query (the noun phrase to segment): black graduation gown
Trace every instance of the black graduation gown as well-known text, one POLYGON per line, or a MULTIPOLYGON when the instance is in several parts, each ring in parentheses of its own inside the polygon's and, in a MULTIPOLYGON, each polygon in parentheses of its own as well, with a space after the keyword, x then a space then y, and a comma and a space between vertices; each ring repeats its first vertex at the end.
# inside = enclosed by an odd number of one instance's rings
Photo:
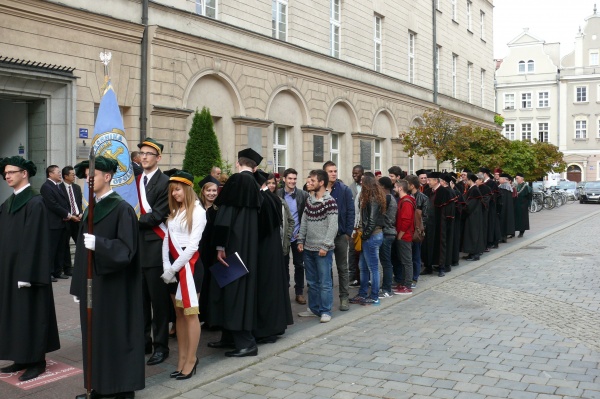
POLYGON ((462 222, 464 205, 465 205, 462 193, 459 189, 455 188, 453 191, 456 199, 455 204, 455 217, 453 223, 453 242, 451 260, 451 265, 454 266, 459 264, 460 251, 460 247, 463 223, 462 222))
POLYGON ((517 192, 518 194, 515 200, 515 230, 520 232, 521 231, 530 230, 529 217, 529 206, 531 199, 531 187, 527 183, 523 183, 517 186, 517 192))
POLYGON ((215 206, 211 206, 206 211, 206 216, 207 222, 199 245, 201 262, 204 268, 204 277, 202 283, 199 305, 200 315, 200 320, 208 323, 208 312, 209 296, 211 276, 210 267, 216 263, 216 249, 212 244, 212 236, 214 228, 214 222, 217 210, 215 206))
POLYGON ((6 200, 0 208, 0 359, 11 360, 17 363, 32 363, 44 360, 46 353, 60 349, 60 346, 50 273, 53 266, 49 260, 50 241, 56 237, 50 237, 45 205, 41 195, 29 187, 16 196, 6 200), (32 283, 30 288, 18 288, 18 281, 32 283))
POLYGON ((257 290, 258 249, 259 237, 258 222, 262 199, 259 186, 251 172, 244 171, 233 175, 227 180, 215 202, 218 209, 215 220, 212 244, 215 248, 219 246, 224 248, 227 256, 237 252, 248 269, 249 273, 224 287, 220 288, 214 278, 210 279, 208 321, 211 326, 218 326, 231 331, 253 331, 256 327, 256 304, 257 296, 261 294, 257 290))
POLYGON ((506 236, 515 234, 514 206, 513 192, 511 187, 510 191, 503 188, 499 188, 500 196, 499 207, 498 211, 499 215, 500 229, 501 233, 501 237, 505 238, 506 236))
POLYGON ((497 245, 500 239, 500 233, 499 218, 497 212, 497 204, 499 200, 500 195, 497 183, 493 179, 489 179, 488 181, 483 184, 490 188, 488 211, 487 239, 488 246, 497 245))
POLYGON ((257 306, 256 325, 252 333, 257 338, 283 334, 288 325, 293 324, 293 319, 289 294, 287 277, 281 241, 282 209, 280 198, 268 191, 260 191, 263 199, 260 211, 259 228, 259 244, 257 275, 257 306))
MULTIPOLYGON (((93 253, 92 330, 92 388, 103 394, 140 390, 144 388, 145 381, 144 368, 144 326, 142 294, 142 275, 138 257, 138 219, 132 207, 115 192, 95 204, 93 233, 96 237, 96 247, 93 253)), ((84 374, 84 382, 87 374, 87 323, 86 288, 88 251, 84 245, 83 234, 88 232, 87 209, 82 220, 76 247, 75 262, 70 293, 80 298, 80 314, 82 334, 84 374)))
POLYGON ((478 254, 484 252, 486 247, 485 236, 482 232, 483 230, 483 205, 481 192, 475 184, 467 191, 466 205, 463 212, 464 227, 463 252, 470 254, 478 254))
MULTIPOLYGON (((421 258, 422 262, 425 267, 432 267, 432 262, 431 264, 433 250, 435 223, 435 212, 433 200, 434 200, 433 193, 430 187, 426 187, 422 192, 428 197, 427 217, 424 225, 425 229, 425 238, 421 246, 421 258)), ((397 251, 393 251, 393 253, 397 251)))
POLYGON ((431 265, 438 265, 441 267, 450 265, 451 247, 453 244, 453 222, 455 215, 455 200, 454 193, 448 188, 440 186, 436 190, 431 192, 431 197, 433 204, 432 230, 426 231, 426 236, 429 236, 428 242, 431 265))

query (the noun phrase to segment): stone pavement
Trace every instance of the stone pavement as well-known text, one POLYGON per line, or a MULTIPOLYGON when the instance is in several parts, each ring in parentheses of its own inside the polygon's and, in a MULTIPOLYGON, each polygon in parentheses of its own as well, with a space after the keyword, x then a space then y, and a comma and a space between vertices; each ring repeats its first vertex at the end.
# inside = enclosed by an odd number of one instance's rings
MULTIPOLYGON (((600 233, 600 209, 592 205, 573 204, 531 215, 533 229, 521 239, 513 239, 474 263, 463 262, 444 278, 423 276, 413 297, 384 299, 380 308, 353 306, 349 312, 335 311, 331 323, 321 324, 314 318, 297 319, 278 343, 260 346, 258 358, 225 359, 220 351, 206 348, 205 343, 218 337, 215 332, 203 331, 198 355, 201 360, 197 377, 176 382, 168 378, 176 360, 176 340, 171 343, 171 358, 163 364, 146 368, 146 389, 137 393, 139 398, 268 397, 304 398, 323 397, 349 398, 360 397, 428 397, 471 398, 494 397, 525 398, 577 397, 600 398, 600 382, 598 368, 600 345, 599 338, 600 270, 594 270, 597 260, 594 238, 600 233)), ((62 348, 47 357, 81 369, 81 341, 77 308, 68 294, 69 281, 60 281, 54 285, 62 348)), ((26 392, 0 382, 0 398, 71 398, 83 391, 82 376, 74 376, 26 392)), ((293 304, 294 313, 304 310, 302 306, 293 304)))

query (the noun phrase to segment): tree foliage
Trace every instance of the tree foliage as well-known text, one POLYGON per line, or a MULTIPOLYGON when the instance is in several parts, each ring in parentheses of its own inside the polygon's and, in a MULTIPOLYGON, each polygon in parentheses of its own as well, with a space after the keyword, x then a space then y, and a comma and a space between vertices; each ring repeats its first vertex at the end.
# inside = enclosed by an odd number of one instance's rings
POLYGON ((193 120, 192 126, 189 132, 189 138, 187 142, 183 164, 183 169, 188 171, 197 177, 201 178, 209 174, 213 166, 217 166, 221 167, 222 163, 221 154, 218 141, 214 129, 212 117, 208 108, 203 107, 200 113, 196 110, 193 120))
POLYGON ((500 127, 502 127, 504 123, 505 119, 505 118, 498 114, 497 113, 494 117, 494 123, 500 127))
POLYGON ((451 144, 452 150, 456 157, 456 161, 455 166, 459 169, 469 169, 473 171, 477 170, 482 166, 488 166, 495 167, 504 163, 506 158, 507 147, 510 142, 495 130, 478 127, 462 126, 457 137, 451 144))

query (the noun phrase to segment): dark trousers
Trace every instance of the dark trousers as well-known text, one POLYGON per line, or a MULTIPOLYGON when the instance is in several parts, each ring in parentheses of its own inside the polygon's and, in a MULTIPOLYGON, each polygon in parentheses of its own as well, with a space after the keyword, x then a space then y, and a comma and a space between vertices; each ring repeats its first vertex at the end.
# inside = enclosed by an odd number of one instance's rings
POLYGON ((54 229, 50 230, 52 239, 50 242, 50 254, 49 258, 52 263, 51 274, 56 277, 60 276, 63 272, 63 265, 65 257, 64 253, 66 244, 69 237, 66 228, 60 229, 54 229))
POLYGON ((257 344, 254 337, 250 331, 242 330, 236 331, 223 329, 222 332, 221 342, 233 342, 238 350, 248 348, 257 344))
POLYGON ((168 338, 169 328, 170 310, 173 306, 168 289, 168 285, 159 277, 164 273, 162 267, 154 267, 152 268, 142 268, 143 284, 144 329, 146 345, 153 343, 154 349, 161 349, 168 352, 168 338))
POLYGON ((349 241, 348 252, 348 264, 349 278, 349 282, 357 281, 360 282, 360 276, 359 263, 361 252, 355 250, 354 240, 353 239, 349 241))
POLYGON ((404 276, 403 267, 400 255, 400 248, 399 250, 398 240, 395 239, 392 244, 391 253, 391 262, 393 266, 393 277, 394 283, 398 284, 402 284, 404 280, 404 276))
POLYGON ((64 252, 63 272, 66 274, 71 274, 72 270, 72 259, 71 254, 70 239, 74 239, 73 240, 76 244, 78 235, 80 222, 67 221, 66 224, 66 230, 67 232, 65 241, 64 252))
MULTIPOLYGON (((298 251, 298 245, 297 241, 293 241, 295 242, 291 242, 290 251, 292 254, 292 258, 294 269, 294 280, 295 284, 294 286, 296 295, 302 295, 304 290, 305 282, 305 272, 303 260, 303 254, 298 251)), ((285 257, 285 261, 288 282, 288 286, 290 282, 290 276, 289 265, 290 257, 289 253, 285 257)))

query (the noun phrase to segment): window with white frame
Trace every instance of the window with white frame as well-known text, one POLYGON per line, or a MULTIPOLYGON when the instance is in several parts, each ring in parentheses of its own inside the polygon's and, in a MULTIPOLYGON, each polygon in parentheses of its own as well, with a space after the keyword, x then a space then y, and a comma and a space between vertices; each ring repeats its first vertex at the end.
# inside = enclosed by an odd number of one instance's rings
POLYGON ((528 60, 527 65, 527 73, 533 73, 534 71, 535 64, 533 60, 528 60))
POLYGON ((457 67, 458 57, 456 54, 452 54, 452 96, 456 98, 457 96, 457 67))
POLYGON ((340 151, 339 138, 339 134, 337 133, 331 133, 330 138, 330 160, 334 162, 337 165, 339 165, 339 155, 340 151))
POLYGON ((515 140, 515 125, 513 124, 505 124, 504 127, 504 135, 507 139, 511 140, 515 140))
POLYGON ((467 29, 470 31, 472 31, 472 2, 468 0, 467 1, 466 7, 467 17, 467 29))
POLYGON ((521 108, 525 109, 529 109, 532 108, 532 93, 521 93, 521 108))
POLYGON ((482 10, 480 13, 481 37, 482 38, 480 39, 485 40, 485 14, 482 10))
POLYGON ((408 40, 408 77, 410 83, 414 83, 415 79, 415 57, 416 37, 416 33, 409 31, 408 40))
POLYGON ((526 71, 525 61, 519 61, 518 66, 518 72, 521 73, 525 73, 526 71))
POLYGON ((408 158, 408 174, 414 174, 414 156, 408 158))
POLYGON ((513 93, 505 93, 504 96, 504 109, 507 110, 511 110, 515 108, 515 94, 513 93))
POLYGON ((436 0, 436 9, 441 11, 441 0, 436 0))
POLYGON ((541 142, 548 142, 549 140, 548 136, 549 132, 549 124, 546 122, 541 122, 543 123, 538 123, 538 140, 541 142))
POLYGON ((576 102, 587 102, 587 86, 579 86, 575 88, 575 96, 576 102))
POLYGON ((544 108, 549 107, 549 92, 545 91, 543 92, 538 92, 538 108, 544 108))
POLYGON ((451 8, 452 6, 451 13, 452 19, 455 21, 457 21, 457 0, 451 0, 451 8))
POLYGON ((272 37, 278 39, 285 41, 287 38, 287 0, 272 0, 272 37))
POLYGON ((473 64, 469 62, 467 64, 467 86, 468 98, 468 102, 472 102, 472 76, 473 64))
POLYGON ((330 29, 330 36, 331 44, 330 42, 331 51, 330 55, 336 58, 340 58, 340 43, 341 21, 341 0, 331 0, 330 29))
MULTIPOLYGON (((441 46, 437 45, 436 48, 436 63, 435 65, 437 77, 436 87, 436 91, 437 91, 439 87, 439 83, 441 79, 440 73, 440 69, 441 59, 440 61, 441 53, 441 46)), ((599 86, 599 91, 600 89, 600 84, 599 86)))
POLYGON ((575 123, 575 139, 586 139, 587 137, 587 120, 576 120, 575 123))
POLYGON ((217 18, 217 0, 196 0, 196 13, 201 15, 215 19, 217 18))
POLYGON ((597 122, 597 135, 596 137, 600 139, 600 119, 598 119, 597 122))
POLYGON ((374 67, 376 72, 381 72, 382 56, 382 17, 375 15, 374 18, 374 67))
POLYGON ((273 138, 273 159, 274 171, 282 175, 284 171, 287 167, 287 128, 283 126, 275 126, 273 138))
POLYGON ((521 124, 521 140, 524 141, 531 141, 531 137, 532 129, 531 123, 525 123, 521 124))
POLYGON ((374 170, 377 171, 381 171, 381 157, 382 159, 381 150, 381 140, 375 140, 374 151, 374 170))
POLYGON ((595 50, 590 50, 589 55, 589 65, 592 66, 598 66, 599 64, 599 52, 596 48, 595 50))
POLYGON ((484 107, 485 103, 485 70, 483 69, 481 69, 480 76, 480 89, 481 103, 481 107, 484 107))

